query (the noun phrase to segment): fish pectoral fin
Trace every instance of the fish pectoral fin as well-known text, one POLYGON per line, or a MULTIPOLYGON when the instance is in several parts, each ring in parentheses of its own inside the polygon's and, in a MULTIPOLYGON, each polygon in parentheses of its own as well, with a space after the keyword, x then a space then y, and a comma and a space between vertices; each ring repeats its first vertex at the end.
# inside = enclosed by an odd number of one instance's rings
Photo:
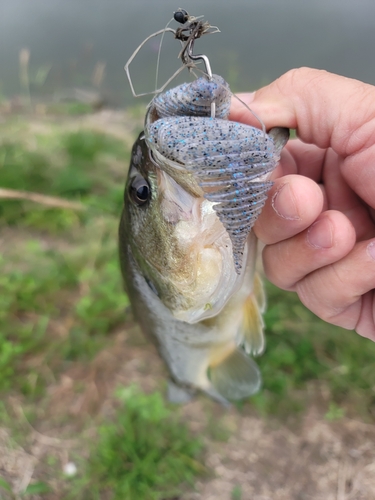
POLYGON ((247 355, 242 349, 236 349, 217 364, 212 364, 208 370, 208 376, 213 386, 221 396, 230 401, 243 399, 254 394, 260 389, 261 383, 261 376, 258 367, 252 358, 247 355))
MULTIPOLYGON (((262 314, 265 304, 265 299, 259 296, 259 290, 255 289, 259 286, 254 284, 254 292, 249 295, 244 304, 243 309, 243 319, 238 332, 238 344, 242 346, 247 354, 259 355, 263 352, 265 347, 264 330, 264 324, 262 314)), ((259 282, 261 287, 261 282, 259 282)))
POLYGON ((263 314, 266 308, 266 297, 262 280, 258 273, 255 273, 254 278, 254 282, 253 286, 254 292, 255 297, 258 304, 259 310, 263 314))

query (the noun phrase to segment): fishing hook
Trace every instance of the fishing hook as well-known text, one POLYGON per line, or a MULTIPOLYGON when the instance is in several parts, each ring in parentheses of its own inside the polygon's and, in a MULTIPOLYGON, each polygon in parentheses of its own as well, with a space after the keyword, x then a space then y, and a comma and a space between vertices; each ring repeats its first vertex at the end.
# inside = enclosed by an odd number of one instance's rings
MULTIPOLYGON (((193 54, 194 44, 195 40, 206 34, 219 32, 218 28, 193 16, 190 16, 186 10, 179 8, 174 14, 174 19, 178 22, 183 25, 182 27, 177 29, 174 37, 178 39, 182 42, 186 42, 180 54, 180 57, 184 65, 190 66, 188 59, 192 61, 203 61, 205 68, 205 75, 210 82, 213 76, 209 59, 206 55, 200 54, 193 54)), ((216 108, 215 102, 211 102, 211 118, 215 118, 216 108)))

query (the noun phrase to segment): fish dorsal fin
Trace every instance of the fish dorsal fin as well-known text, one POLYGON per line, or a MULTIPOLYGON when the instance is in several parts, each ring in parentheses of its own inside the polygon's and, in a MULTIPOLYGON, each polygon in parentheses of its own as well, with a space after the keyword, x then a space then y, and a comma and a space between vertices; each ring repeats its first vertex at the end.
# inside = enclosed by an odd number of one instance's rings
POLYGON ((223 397, 228 400, 241 400, 254 394, 260 389, 261 383, 261 377, 259 369, 253 359, 240 349, 235 349, 219 363, 209 367, 209 378, 213 386, 219 393, 223 397))
POLYGON ((264 324, 262 314, 264 311, 266 303, 262 282, 258 274, 255 274, 254 280, 253 291, 248 296, 242 308, 243 315, 243 319, 238 332, 238 344, 242 346, 247 354, 251 354, 257 356, 263 353, 265 347, 264 330, 264 324))

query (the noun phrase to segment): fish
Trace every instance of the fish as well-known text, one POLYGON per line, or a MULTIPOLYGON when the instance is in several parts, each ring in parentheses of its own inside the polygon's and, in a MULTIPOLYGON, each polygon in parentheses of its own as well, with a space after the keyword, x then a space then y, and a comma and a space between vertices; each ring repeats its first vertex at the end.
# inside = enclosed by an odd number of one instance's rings
POLYGON ((222 76, 214 75, 209 79, 204 76, 161 93, 153 98, 146 112, 145 125, 134 144, 124 194, 124 203, 119 230, 119 254, 124 285, 129 297, 134 316, 145 334, 157 347, 169 370, 172 380, 169 386, 170 400, 187 401, 198 389, 224 405, 254 395, 261 388, 261 373, 253 357, 262 354, 265 348, 263 315, 266 303, 262 281, 256 270, 257 240, 252 228, 264 205, 272 183, 269 178, 289 137, 289 129, 275 128, 267 133, 263 130, 228 120, 232 93, 222 76), (212 103, 215 104, 215 116, 212 116, 212 103))

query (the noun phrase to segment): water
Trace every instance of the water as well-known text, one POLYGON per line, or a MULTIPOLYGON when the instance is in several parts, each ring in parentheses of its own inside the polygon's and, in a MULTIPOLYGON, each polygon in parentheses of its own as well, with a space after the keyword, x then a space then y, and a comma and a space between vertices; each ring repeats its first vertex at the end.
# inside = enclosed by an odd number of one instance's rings
MULTIPOLYGON (((196 44, 196 51, 205 53, 209 56, 213 70, 228 80, 235 91, 254 89, 272 80, 291 68, 301 66, 317 67, 375 84, 375 31, 373 27, 375 16, 375 2, 371 0, 313 0, 234 0, 184 0, 181 4, 171 0, 15 0, 0 0, 0 90, 3 95, 11 97, 22 92, 19 75, 19 52, 23 47, 30 50, 29 74, 31 91, 34 98, 53 98, 57 94, 76 87, 100 90, 114 106, 134 103, 123 69, 124 64, 138 44, 153 31, 163 28, 176 9, 181 6, 194 15, 204 14, 207 20, 221 29, 221 33, 203 38, 196 44), (105 77, 100 79, 100 70, 105 62, 105 77)), ((146 46, 133 68, 135 85, 139 91, 153 90, 158 41, 154 40, 146 46)), ((164 40, 165 50, 160 73, 160 82, 170 76, 177 64, 178 42, 169 35, 164 40)))

